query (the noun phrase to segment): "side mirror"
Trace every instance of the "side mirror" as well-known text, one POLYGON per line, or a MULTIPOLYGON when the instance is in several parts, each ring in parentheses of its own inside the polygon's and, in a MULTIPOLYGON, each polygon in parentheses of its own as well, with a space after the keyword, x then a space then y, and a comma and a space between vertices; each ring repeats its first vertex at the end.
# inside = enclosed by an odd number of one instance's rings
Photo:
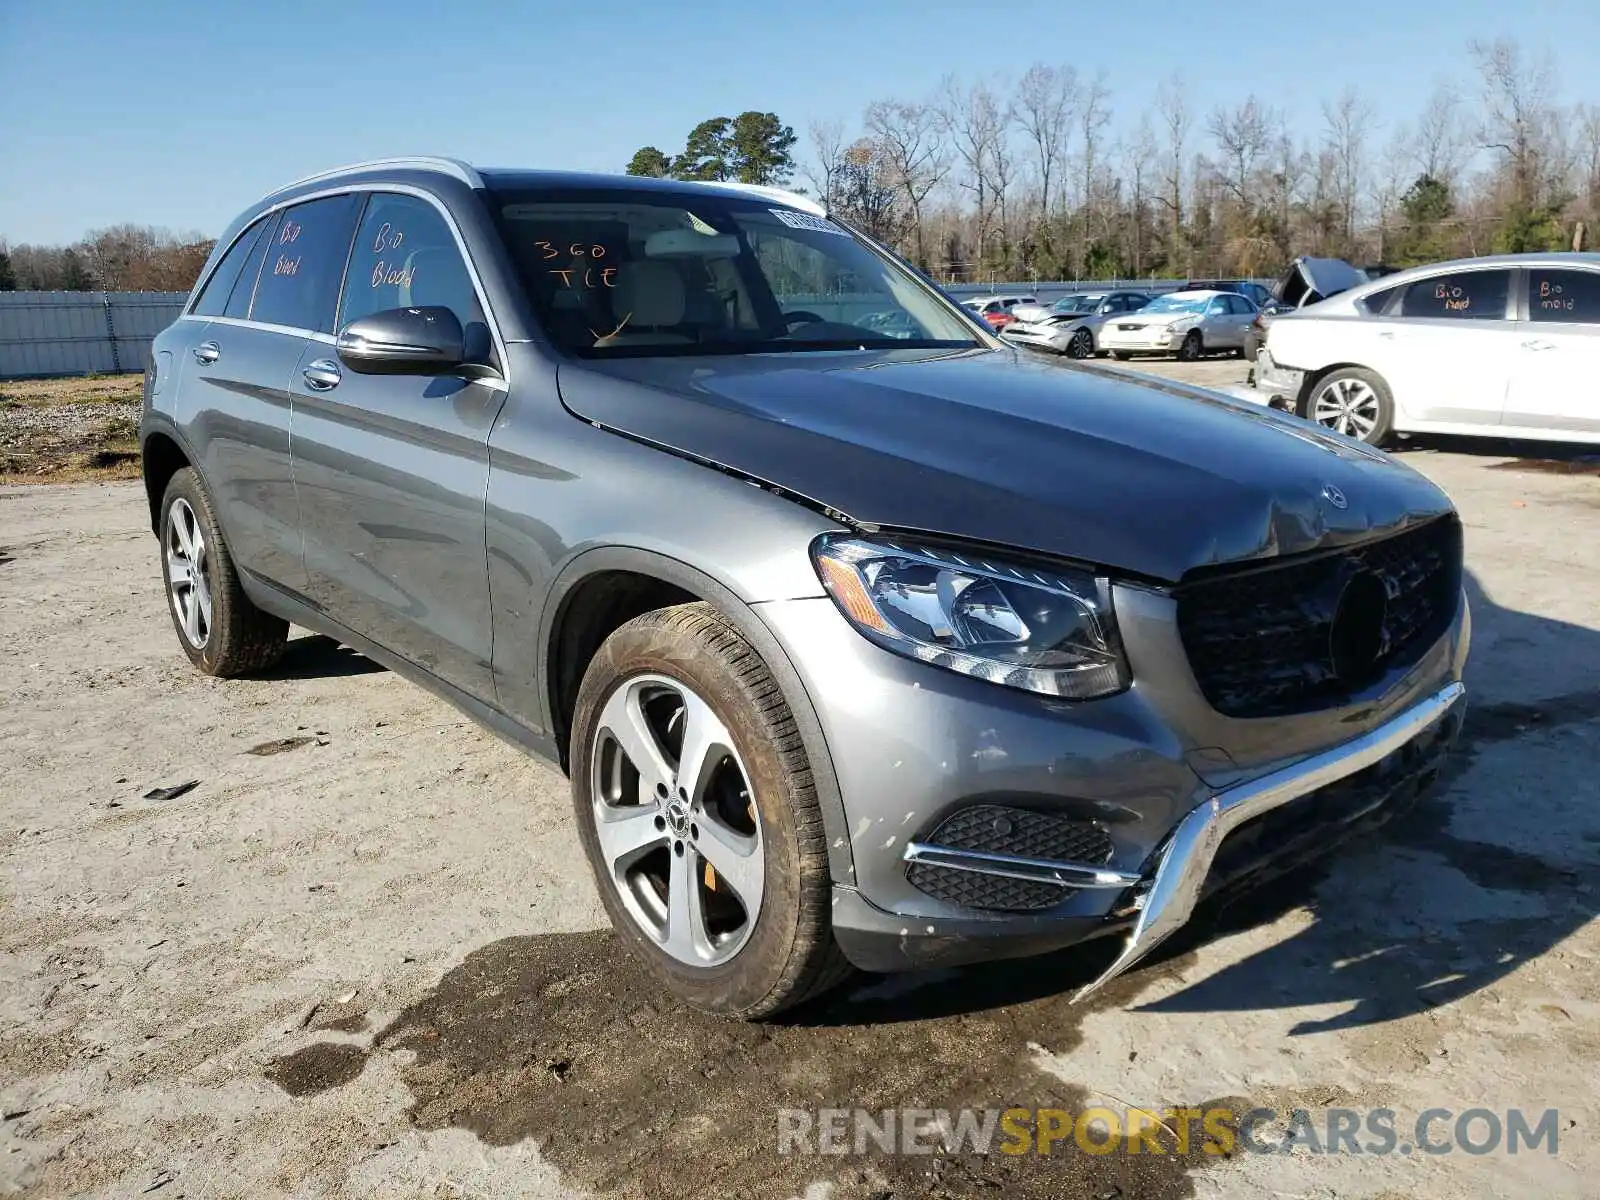
POLYGON ((467 357, 463 327, 452 310, 442 305, 386 309, 351 322, 339 333, 336 348, 340 360, 357 373, 430 375, 446 373, 462 365, 467 357))

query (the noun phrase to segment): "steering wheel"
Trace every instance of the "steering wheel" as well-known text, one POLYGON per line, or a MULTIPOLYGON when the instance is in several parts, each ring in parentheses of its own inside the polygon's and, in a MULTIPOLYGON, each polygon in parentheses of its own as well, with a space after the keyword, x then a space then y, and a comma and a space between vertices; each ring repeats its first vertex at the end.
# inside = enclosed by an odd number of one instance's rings
POLYGON ((824 319, 820 315, 804 310, 782 313, 787 326, 792 326, 796 324, 809 323, 823 323, 824 319))

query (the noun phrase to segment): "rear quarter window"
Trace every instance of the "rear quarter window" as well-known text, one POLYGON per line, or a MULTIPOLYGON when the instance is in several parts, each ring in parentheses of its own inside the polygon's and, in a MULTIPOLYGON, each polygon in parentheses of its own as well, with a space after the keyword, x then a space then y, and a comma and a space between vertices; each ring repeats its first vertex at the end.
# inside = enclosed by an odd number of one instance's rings
POLYGON ((216 316, 224 315, 231 294, 239 280, 247 262, 251 260, 254 247, 268 221, 264 218, 254 223, 234 241, 205 283, 192 311, 197 315, 216 316))

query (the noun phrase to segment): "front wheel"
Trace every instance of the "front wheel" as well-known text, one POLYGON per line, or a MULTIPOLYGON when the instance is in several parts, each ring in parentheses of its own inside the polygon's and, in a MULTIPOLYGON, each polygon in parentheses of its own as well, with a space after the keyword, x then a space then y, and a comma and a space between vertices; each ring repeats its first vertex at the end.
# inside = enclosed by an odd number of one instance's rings
POLYGON ((1300 415, 1328 428, 1373 445, 1381 445, 1393 428, 1393 402, 1389 387, 1379 374, 1360 367, 1347 367, 1331 372, 1314 385, 1301 404, 1300 415))
POLYGON ((1110 352, 1113 359, 1120 362, 1125 362, 1131 359, 1131 353, 1126 351, 1115 350, 1110 352))
POLYGON ((790 708, 756 651, 720 613, 702 602, 648 612, 620 627, 605 641, 584 674, 574 715, 571 760, 573 800, 581 838, 609 916, 622 942, 664 986, 694 1008, 749 1019, 772 1015, 836 984, 849 971, 830 930, 831 888, 823 823, 812 775, 790 708))
POLYGON ((243 590, 207 491, 192 467, 175 472, 163 494, 160 527, 164 579, 172 618, 182 648, 196 667, 209 676, 232 677, 262 670, 277 662, 286 648, 288 623, 256 607, 243 590))
POLYGON ((1095 352, 1093 334, 1085 328, 1075 332, 1069 341, 1065 351, 1068 357, 1076 359, 1085 359, 1092 358, 1095 352))
POLYGON ((1177 353, 1177 360, 1188 362, 1196 361, 1202 356, 1203 350, 1202 336, 1198 330, 1192 330, 1185 337, 1177 353))

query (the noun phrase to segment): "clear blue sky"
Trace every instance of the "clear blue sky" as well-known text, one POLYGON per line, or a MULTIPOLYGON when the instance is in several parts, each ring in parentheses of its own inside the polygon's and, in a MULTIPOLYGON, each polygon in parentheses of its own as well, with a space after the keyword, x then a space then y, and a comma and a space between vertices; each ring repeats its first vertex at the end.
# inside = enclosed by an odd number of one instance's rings
POLYGON ((1411 116, 1443 77, 1476 86, 1465 48, 1468 38, 1515 34, 1530 52, 1553 52, 1564 99, 1600 99, 1600 38, 1596 37, 1597 0, 1253 0, 1247 3, 983 2, 976 0, 860 0, 765 4, 722 0, 539 0, 496 4, 467 0, 283 0, 248 6, 235 0, 0 0, 0 236, 14 243, 72 241, 91 228, 126 221, 215 234, 254 197, 289 179, 350 160, 401 153, 446 153, 482 164, 621 170, 635 148, 648 142, 672 153, 698 119, 752 108, 775 111, 802 135, 812 117, 854 120, 873 98, 927 94, 946 71, 1017 74, 1038 60, 1109 72, 1118 127, 1134 119, 1167 73, 1183 70, 1200 113, 1256 92, 1309 132, 1320 125, 1319 103, 1355 81, 1389 123, 1411 116))

